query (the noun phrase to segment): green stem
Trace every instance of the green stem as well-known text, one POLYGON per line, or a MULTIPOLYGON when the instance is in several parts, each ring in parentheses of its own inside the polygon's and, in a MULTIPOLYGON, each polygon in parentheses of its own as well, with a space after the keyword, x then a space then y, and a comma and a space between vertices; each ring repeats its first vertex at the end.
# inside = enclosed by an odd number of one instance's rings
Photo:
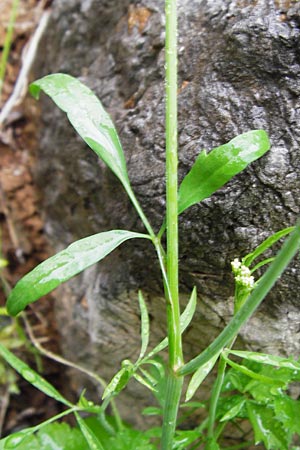
POLYGON ((5 74, 7 63, 12 41, 14 27, 18 9, 19 4, 19 0, 14 0, 12 6, 12 8, 9 22, 5 38, 4 46, 0 63, 0 101, 1 103, 2 90, 5 74))
POLYGON ((168 312, 169 359, 170 367, 173 370, 177 370, 183 364, 180 325, 180 314, 178 284, 178 189, 177 168, 178 164, 177 147, 177 9, 176 0, 166 0, 166 105, 166 193, 167 211, 166 215, 167 219, 167 273, 171 295, 170 302, 167 306, 168 312))
POLYGON ((165 402, 163 416, 162 439, 161 446, 162 450, 171 450, 173 446, 173 441, 174 435, 176 428, 177 416, 180 400, 182 389, 183 377, 178 377, 172 370, 168 375, 167 381, 167 385, 165 402))
POLYGON ((167 312, 169 355, 169 370, 167 378, 167 393, 163 413, 162 450, 172 450, 173 438, 176 427, 177 414, 182 390, 182 378, 175 373, 183 364, 182 343, 180 327, 180 313, 178 279, 178 181, 177 168, 178 164, 177 147, 177 4, 176 0, 165 0, 166 24, 166 40, 165 47, 166 69, 166 198, 167 210, 166 214, 167 232, 167 251, 166 260, 169 295, 167 299, 167 312))
POLYGON ((130 199, 141 219, 145 227, 152 239, 152 240, 156 239, 156 237, 152 227, 149 222, 140 205, 134 193, 129 185, 126 189, 126 191, 130 199))
POLYGON ((208 423, 208 438, 212 438, 214 435, 214 427, 216 414, 217 406, 221 391, 224 379, 226 367, 226 362, 222 357, 219 362, 218 368, 218 372, 217 377, 213 386, 212 393, 211 393, 208 423))
POLYGON ((185 375, 192 373, 218 353, 238 334, 241 327, 253 314, 290 262, 299 250, 300 234, 300 221, 296 226, 294 231, 285 242, 277 256, 264 275, 263 275, 258 284, 241 308, 219 335, 202 353, 178 370, 178 374, 185 375))

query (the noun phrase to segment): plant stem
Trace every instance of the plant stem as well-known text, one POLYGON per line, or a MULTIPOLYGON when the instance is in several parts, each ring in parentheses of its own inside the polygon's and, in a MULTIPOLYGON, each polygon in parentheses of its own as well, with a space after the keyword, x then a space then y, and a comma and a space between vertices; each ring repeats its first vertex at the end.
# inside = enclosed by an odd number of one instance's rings
POLYGON ((153 241, 156 237, 154 231, 142 209, 134 193, 132 190, 130 185, 128 185, 125 189, 132 203, 140 217, 145 227, 152 239, 153 241))
POLYGON ((170 367, 174 370, 179 369, 183 363, 180 327, 180 314, 178 284, 178 191, 177 168, 178 164, 177 149, 177 19, 176 0, 166 0, 166 176, 167 224, 167 273, 169 284, 171 297, 168 303, 168 314, 170 367))
POLYGON ((216 414, 217 406, 220 395, 220 394, 224 379, 226 366, 226 362, 222 357, 219 362, 218 369, 217 377, 213 386, 212 393, 211 393, 209 413, 208 428, 208 435, 207 433, 208 438, 212 438, 214 435, 214 426, 216 414))
POLYGON ((192 373, 218 353, 238 334, 241 327, 252 315, 291 261, 299 250, 300 236, 300 220, 296 226, 294 232, 287 238, 278 254, 266 272, 261 278, 258 284, 246 301, 229 323, 214 341, 199 355, 181 368, 178 372, 182 375, 186 375, 192 373))
POLYGON ((168 284, 170 293, 167 297, 167 314, 169 349, 169 369, 167 383, 167 393, 164 408, 162 438, 162 450, 168 450, 172 449, 173 438, 176 426, 176 422, 182 387, 182 378, 175 373, 183 365, 182 344, 180 326, 180 313, 178 279, 178 189, 177 168, 178 164, 177 147, 177 4, 176 0, 165 0, 166 24, 166 40, 165 47, 166 69, 166 195, 167 211, 166 215, 167 231, 167 253, 166 260, 168 284))

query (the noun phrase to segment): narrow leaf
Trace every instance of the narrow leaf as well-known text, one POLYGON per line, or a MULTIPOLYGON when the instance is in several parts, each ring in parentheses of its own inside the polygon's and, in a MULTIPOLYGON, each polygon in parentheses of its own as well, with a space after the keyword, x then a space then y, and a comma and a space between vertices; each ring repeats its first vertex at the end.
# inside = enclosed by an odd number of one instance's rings
POLYGON ((280 239, 293 231, 295 227, 289 227, 284 229, 283 229, 270 236, 265 240, 252 252, 243 258, 242 263, 248 267, 249 267, 252 262, 269 248, 273 245, 280 239))
POLYGON ((0 355, 5 359, 7 363, 15 369, 24 379, 48 396, 53 398, 58 401, 68 406, 73 406, 70 402, 63 397, 55 388, 37 373, 0 343, 0 355))
POLYGON ((254 361, 262 364, 266 364, 278 367, 294 370, 300 371, 300 363, 290 358, 284 358, 277 356, 255 352, 244 351, 228 350, 226 348, 226 352, 230 353, 243 359, 254 361))
POLYGON ((253 379, 258 380, 263 383, 270 384, 276 386, 285 386, 285 382, 281 380, 264 375, 253 371, 247 367, 243 365, 238 364, 234 362, 225 356, 225 353, 222 353, 222 356, 229 365, 236 370, 248 376, 253 379))
POLYGON ((139 291, 138 295, 139 303, 141 314, 141 337, 142 343, 139 358, 140 359, 145 355, 149 342, 149 335, 150 331, 149 322, 149 317, 146 304, 143 295, 141 291, 139 291))
POLYGON ((148 388, 150 391, 155 392, 156 390, 154 386, 141 376, 139 374, 135 373, 134 372, 133 376, 138 382, 148 388))
POLYGON ((104 448, 94 433, 88 426, 76 411, 75 413, 76 419, 83 434, 89 446, 90 450, 104 450, 104 448))
POLYGON ((193 396, 203 381, 212 369, 214 367, 215 363, 219 356, 219 354, 218 354, 216 355, 215 355, 208 361, 196 371, 192 377, 187 389, 185 401, 189 401, 193 396))
POLYGON ((231 408, 224 414, 220 420, 220 422, 227 421, 234 419, 240 412, 245 404, 246 400, 242 398, 240 398, 238 403, 231 408))
MULTIPOLYGON (((196 309, 197 299, 197 291, 195 286, 194 288, 191 295, 191 296, 187 305, 184 311, 180 317, 180 327, 181 333, 183 333, 190 323, 194 314, 196 309)), ((150 358, 154 355, 166 348, 168 345, 168 339, 167 337, 161 341, 147 356, 146 359, 150 358)))
POLYGON ((199 155, 190 171, 183 180, 180 186, 179 192, 178 211, 179 214, 189 207, 209 197, 226 183, 234 176, 246 168, 248 164, 259 158, 270 149, 270 144, 267 133, 262 130, 254 130, 237 136, 228 143, 214 149, 208 155, 204 149, 199 155))
POLYGON ((103 107, 100 101, 92 91, 77 79, 66 74, 58 73, 46 76, 32 83, 30 87, 30 92, 35 98, 39 98, 40 90, 44 91, 67 115, 69 120, 75 129, 82 138, 97 155, 102 159, 121 181, 124 186, 128 188, 129 182, 125 159, 120 141, 116 130, 110 117, 103 107))
POLYGON ((266 260, 261 261, 258 263, 250 270, 250 271, 252 275, 255 271, 264 266, 271 263, 273 260, 274 262, 275 257, 272 257, 268 258, 264 259, 266 260))
POLYGON ((162 409, 157 407, 147 407, 143 409, 142 414, 143 415, 149 416, 160 415, 160 417, 163 413, 162 409))
POLYGON ((127 240, 133 238, 148 238, 150 236, 123 230, 112 230, 87 237, 77 241, 62 251, 51 257, 39 265, 20 280, 10 294, 6 305, 9 313, 14 316, 24 309, 29 304, 37 300, 44 295, 50 292, 61 284, 102 259, 122 243, 127 240))
POLYGON ((131 373, 127 368, 123 367, 114 376, 104 391, 102 398, 103 400, 109 396, 119 393, 121 390, 125 388, 130 378, 131 374, 131 373))

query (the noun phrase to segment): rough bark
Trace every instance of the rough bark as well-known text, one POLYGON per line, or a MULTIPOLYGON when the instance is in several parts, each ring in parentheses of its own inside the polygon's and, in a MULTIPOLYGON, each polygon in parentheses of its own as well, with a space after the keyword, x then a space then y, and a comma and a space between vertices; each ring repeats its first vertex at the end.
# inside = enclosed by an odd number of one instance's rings
MULTIPOLYGON (((196 354, 217 334, 230 317, 233 282, 230 272, 230 260, 244 255, 272 233, 295 222, 299 209, 299 164, 300 58, 300 5, 297 1, 179 0, 179 120, 180 176, 184 176, 202 148, 211 149, 248 130, 262 128, 269 132, 272 145, 271 151, 209 199, 185 212, 180 219, 181 291, 185 302, 194 285, 198 287, 199 305, 195 320, 185 335, 186 360, 196 354)), ((159 229, 164 213, 164 32, 163 1, 95 0, 56 0, 53 4, 53 16, 39 58, 38 76, 54 72, 65 72, 79 77, 96 92, 115 121, 125 152, 133 187, 155 228, 159 229)), ((134 359, 139 347, 139 322, 136 290, 141 287, 146 295, 152 318, 153 342, 165 333, 162 289, 154 251, 147 243, 135 242, 125 244, 104 261, 61 289, 57 307, 65 354, 110 378, 124 358, 134 359)), ((117 228, 144 230, 117 180, 75 135, 64 116, 47 100, 43 100, 43 122, 38 170, 48 234, 54 247, 60 249, 76 239, 99 231, 117 228)), ((299 263, 298 259, 289 268, 253 319, 240 333, 248 347, 274 353, 300 355, 299 263)), ((136 403, 130 396, 140 396, 147 402, 147 394, 132 384, 122 402, 128 418, 134 418, 136 403)))

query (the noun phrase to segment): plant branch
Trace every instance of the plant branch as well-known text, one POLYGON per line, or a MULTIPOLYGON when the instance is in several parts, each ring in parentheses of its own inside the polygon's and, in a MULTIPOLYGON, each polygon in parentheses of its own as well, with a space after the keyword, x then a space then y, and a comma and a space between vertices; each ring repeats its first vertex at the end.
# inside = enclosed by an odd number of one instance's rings
POLYGON ((178 374, 185 375, 192 373, 218 353, 238 334, 241 327, 253 314, 281 275, 287 266, 299 250, 300 236, 300 220, 296 226, 294 232, 286 240, 277 256, 266 272, 261 278, 258 284, 241 308, 219 335, 202 353, 178 370, 178 374))

